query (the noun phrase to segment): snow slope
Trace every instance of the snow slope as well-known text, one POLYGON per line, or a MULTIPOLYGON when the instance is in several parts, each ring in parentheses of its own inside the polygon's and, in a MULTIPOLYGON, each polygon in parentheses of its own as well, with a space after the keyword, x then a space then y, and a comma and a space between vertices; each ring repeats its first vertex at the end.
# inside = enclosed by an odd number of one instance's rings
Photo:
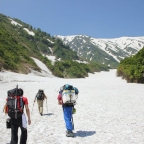
MULTIPOLYGON (((144 142, 144 103, 143 105, 144 99, 144 90, 142 84, 128 84, 124 79, 123 81, 120 77, 116 77, 116 70, 112 70, 109 72, 102 72, 93 74, 89 74, 89 77, 85 78, 77 79, 65 79, 53 77, 43 77, 34 75, 27 75, 14 73, 5 71, 0 73, 0 91, 1 95, 0 100, 0 108, 2 111, 7 95, 7 90, 14 88, 18 84, 19 87, 23 88, 24 94, 29 100, 29 107, 32 114, 31 116, 32 124, 28 126, 28 144, 143 144, 144 142), (72 84, 78 88, 80 93, 79 94, 77 104, 75 107, 77 110, 76 114, 73 115, 74 123, 74 132, 75 138, 69 138, 65 136, 65 124, 63 118, 63 114, 62 107, 58 105, 57 100, 58 91, 60 87, 67 83, 72 84), (44 116, 40 116, 38 112, 37 103, 34 103, 33 101, 38 89, 44 89, 45 93, 48 97, 48 100, 44 102, 44 116)), ((4 144, 9 143, 10 139, 10 129, 6 129, 5 123, 7 116, 3 113, 1 113, 0 124, 0 144, 4 144)), ((40 62, 40 66, 38 67, 42 67, 40 62)), ((20 129, 19 134, 20 136, 20 129)))

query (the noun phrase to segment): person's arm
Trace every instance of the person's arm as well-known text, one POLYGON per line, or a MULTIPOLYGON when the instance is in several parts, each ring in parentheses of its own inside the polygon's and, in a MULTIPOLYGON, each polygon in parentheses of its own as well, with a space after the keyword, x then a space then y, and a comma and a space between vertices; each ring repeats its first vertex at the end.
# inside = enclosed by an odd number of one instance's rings
POLYGON ((34 100, 35 103, 37 97, 37 93, 34 100))
POLYGON ((29 104, 25 104, 26 112, 28 119, 28 123, 30 126, 31 122, 30 115, 30 111, 28 105, 29 104))
POLYGON ((3 111, 6 115, 8 112, 7 101, 4 106, 3 111))
POLYGON ((44 99, 47 99, 47 97, 44 93, 44 99))
POLYGON ((58 105, 62 105, 61 99, 60 101, 58 98, 58 105))
POLYGON ((59 93, 57 100, 58 98, 58 105, 62 105, 63 104, 62 99, 61 93, 60 95, 59 93))

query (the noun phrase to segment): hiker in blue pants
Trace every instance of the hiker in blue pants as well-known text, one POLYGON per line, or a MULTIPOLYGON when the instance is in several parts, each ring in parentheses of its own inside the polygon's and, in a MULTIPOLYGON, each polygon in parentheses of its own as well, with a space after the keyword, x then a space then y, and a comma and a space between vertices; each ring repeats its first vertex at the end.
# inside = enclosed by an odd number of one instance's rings
POLYGON ((67 131, 71 131, 72 133, 73 128, 72 119, 72 115, 73 107, 71 106, 63 106, 64 119, 65 121, 67 131))
POLYGON ((76 109, 73 107, 76 105, 76 101, 78 97, 78 94, 79 92, 77 88, 72 86, 73 85, 65 84, 65 85, 61 87, 59 92, 58 99, 58 104, 61 105, 62 105, 63 109, 64 118, 67 131, 66 129, 66 136, 69 137, 74 137, 74 136, 73 129, 74 131, 73 117, 72 115, 76 113, 76 109))
POLYGON ((66 136, 69 137, 74 137, 73 131, 71 130, 73 130, 72 117, 73 106, 71 106, 63 104, 62 97, 62 95, 59 91, 58 100, 58 104, 61 105, 62 105, 63 109, 64 118, 66 126, 66 130, 67 128, 66 132, 66 136))

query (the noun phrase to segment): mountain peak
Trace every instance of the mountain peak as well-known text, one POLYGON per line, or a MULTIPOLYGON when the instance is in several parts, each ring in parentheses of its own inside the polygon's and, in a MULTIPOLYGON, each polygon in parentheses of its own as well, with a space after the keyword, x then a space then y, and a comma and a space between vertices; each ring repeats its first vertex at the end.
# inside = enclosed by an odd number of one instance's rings
POLYGON ((112 62, 115 67, 120 61, 126 57, 128 57, 135 54, 141 49, 144 47, 144 36, 140 37, 129 37, 125 36, 118 38, 112 38, 108 39, 104 38, 95 38, 88 36, 84 35, 80 35, 64 36, 57 35, 56 37, 61 39, 65 44, 70 46, 71 49, 75 50, 78 54, 80 56, 89 61, 97 61, 108 65, 112 65, 112 62))

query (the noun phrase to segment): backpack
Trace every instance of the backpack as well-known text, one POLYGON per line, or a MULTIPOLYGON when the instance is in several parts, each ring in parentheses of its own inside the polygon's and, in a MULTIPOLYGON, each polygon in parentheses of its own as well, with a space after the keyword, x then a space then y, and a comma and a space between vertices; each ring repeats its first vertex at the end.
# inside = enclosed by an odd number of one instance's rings
POLYGON ((75 86, 74 88, 76 96, 77 94, 78 96, 79 91, 75 86))
POLYGON ((23 99, 23 91, 20 87, 18 90, 18 86, 15 88, 7 91, 8 96, 7 97, 7 104, 8 112, 7 112, 9 117, 15 119, 16 119, 22 116, 23 112, 24 104, 22 97, 23 99))
POLYGON ((43 90, 39 90, 37 94, 37 99, 39 100, 43 100, 44 98, 44 91, 43 90))
POLYGON ((63 86, 63 88, 62 86, 60 90, 62 93, 62 99, 65 106, 65 104, 70 105, 75 105, 76 103, 76 101, 78 97, 77 93, 78 95, 78 89, 72 86, 72 85, 67 84, 63 86))

